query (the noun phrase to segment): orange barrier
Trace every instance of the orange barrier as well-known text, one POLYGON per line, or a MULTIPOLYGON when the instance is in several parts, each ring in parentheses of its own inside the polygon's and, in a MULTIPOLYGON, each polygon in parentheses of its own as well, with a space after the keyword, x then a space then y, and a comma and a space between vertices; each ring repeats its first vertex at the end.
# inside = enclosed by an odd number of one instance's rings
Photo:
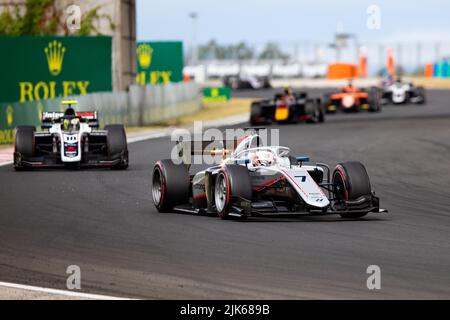
POLYGON ((358 76, 358 65, 353 64, 335 63, 337 64, 332 64, 328 65, 327 79, 345 79, 354 78, 358 76))
POLYGON ((424 76, 427 78, 432 78, 434 74, 434 65, 430 63, 425 65, 424 76))

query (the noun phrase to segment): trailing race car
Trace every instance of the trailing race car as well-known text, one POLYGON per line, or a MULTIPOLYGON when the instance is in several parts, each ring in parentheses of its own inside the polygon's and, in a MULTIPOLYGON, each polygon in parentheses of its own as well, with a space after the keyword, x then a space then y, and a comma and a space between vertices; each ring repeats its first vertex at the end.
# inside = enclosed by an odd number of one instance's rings
POLYGON ((276 94, 272 100, 254 101, 251 106, 250 121, 250 125, 257 125, 270 124, 274 122, 279 123, 295 123, 303 121, 311 123, 324 122, 325 120, 325 111, 324 111, 321 99, 310 98, 307 93, 292 93, 290 89, 285 89, 284 94, 276 94))
POLYGON ((361 89, 354 87, 351 80, 348 85, 344 87, 338 92, 327 94, 324 97, 324 102, 327 113, 334 113, 338 111, 349 112, 353 112, 363 110, 374 112, 378 112, 381 111, 381 95, 378 88, 374 87, 367 89, 361 89))
POLYGON ((388 79, 382 82, 382 104, 390 104, 388 103, 396 104, 404 104, 408 103, 419 104, 425 104, 426 102, 425 90, 424 87, 416 87, 410 82, 403 82, 400 78, 395 81, 388 79))
POLYGON ((344 218, 360 218, 370 213, 388 212, 379 206, 379 198, 374 194, 365 166, 359 162, 346 162, 338 164, 332 172, 327 164, 304 165, 309 161, 308 157, 291 157, 289 148, 278 146, 262 146, 260 134, 256 133, 244 137, 241 141, 220 141, 222 147, 212 147, 219 141, 181 141, 177 143, 179 157, 184 161, 168 159, 157 161, 153 169, 152 186, 152 199, 158 211, 163 212, 175 211, 193 213, 214 214, 224 219, 230 217, 246 218, 250 216, 321 215, 338 214, 344 218), (221 163, 190 175, 190 157, 198 153, 220 155, 221 163), (235 146, 234 150, 226 149, 226 145, 235 146), (201 146, 201 150, 195 150, 197 144, 201 146))
POLYGON ((72 167, 109 167, 115 169, 126 169, 128 165, 128 153, 126 135, 123 125, 106 125, 104 130, 99 130, 97 112, 75 112, 71 105, 76 104, 76 101, 63 101, 63 105, 69 105, 65 112, 42 112, 42 127, 43 131, 37 132, 34 126, 18 126, 15 131, 14 169, 19 170, 41 167, 59 167, 63 166, 72 167))
POLYGON ((223 83, 224 85, 236 90, 243 89, 264 89, 271 88, 270 81, 268 77, 262 77, 246 75, 238 75, 236 76, 227 76, 223 78, 223 83))

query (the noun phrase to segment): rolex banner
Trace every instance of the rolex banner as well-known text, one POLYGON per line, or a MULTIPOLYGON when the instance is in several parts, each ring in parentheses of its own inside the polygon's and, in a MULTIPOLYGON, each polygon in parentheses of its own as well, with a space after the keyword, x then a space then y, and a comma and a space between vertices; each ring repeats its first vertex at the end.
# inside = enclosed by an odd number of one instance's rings
POLYGON ((90 37, 40 37, 24 36, 22 37, 0 37, 0 103, 9 102, 28 102, 74 95, 83 95, 87 93, 112 90, 111 37, 102 36, 90 37))
POLYGON ((182 68, 183 70, 183 48, 181 42, 173 41, 163 41, 161 42, 141 42, 137 43, 136 53, 137 61, 137 83, 141 85, 150 84, 163 84, 171 82, 181 82, 183 79, 182 68))

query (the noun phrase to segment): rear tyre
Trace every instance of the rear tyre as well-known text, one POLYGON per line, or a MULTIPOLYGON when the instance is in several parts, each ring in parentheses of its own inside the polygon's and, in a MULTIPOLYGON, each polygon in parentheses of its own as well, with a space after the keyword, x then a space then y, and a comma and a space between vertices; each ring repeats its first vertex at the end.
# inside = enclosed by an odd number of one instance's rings
POLYGON ((310 123, 314 124, 319 122, 320 118, 320 110, 319 106, 312 102, 307 102, 305 106, 305 110, 308 112, 309 109, 309 118, 306 123, 310 123))
MULTIPOLYGON (((372 191, 369 177, 363 164, 359 162, 353 161, 338 164, 333 173, 334 192, 337 199, 345 201, 356 201, 361 197, 371 195, 372 191)), ((368 214, 366 213, 341 213, 341 218, 360 218, 368 214)))
POLYGON ((319 117, 318 122, 320 123, 324 123, 325 121, 325 108, 322 101, 320 101, 320 98, 318 102, 317 102, 319 110, 319 117))
POLYGON ((189 202, 190 180, 189 172, 187 166, 183 164, 174 164, 169 158, 164 160, 161 160, 156 163, 153 170, 152 183, 151 189, 153 202, 159 212, 170 212, 176 205, 185 204, 189 202))
POLYGON ((247 167, 236 165, 226 165, 217 176, 214 188, 214 201, 217 213, 220 218, 225 219, 229 218, 229 214, 232 208, 231 197, 240 197, 250 201, 252 198, 252 186, 247 167))
POLYGON ((250 125, 253 126, 261 124, 261 123, 258 119, 259 116, 260 118, 261 111, 261 107, 259 103, 255 102, 251 105, 250 121, 250 125))
POLYGON ((419 102, 416 104, 424 105, 422 104, 426 104, 426 97, 425 88, 423 87, 417 87, 415 93, 416 97, 420 98, 419 102))
POLYGON ((21 125, 23 126, 17 126, 15 131, 14 150, 14 168, 16 171, 25 170, 26 168, 23 164, 23 160, 34 156, 35 148, 35 137, 34 139, 35 127, 31 126, 21 125))
POLYGON ((129 158, 127 146, 127 142, 125 130, 123 125, 117 124, 112 125, 106 125, 105 128, 107 132, 107 141, 108 155, 111 159, 115 159, 120 158, 120 162, 111 168, 121 170, 127 169, 129 165, 129 158))
POLYGON ((379 89, 375 87, 371 87, 368 91, 368 97, 369 111, 372 112, 380 112, 382 108, 381 100, 381 96, 380 91, 379 89))
POLYGON ((333 105, 331 98, 330 98, 332 94, 331 93, 329 94, 325 94, 323 97, 323 106, 326 114, 327 113, 336 113, 336 110, 331 110, 330 111, 329 106, 333 105))

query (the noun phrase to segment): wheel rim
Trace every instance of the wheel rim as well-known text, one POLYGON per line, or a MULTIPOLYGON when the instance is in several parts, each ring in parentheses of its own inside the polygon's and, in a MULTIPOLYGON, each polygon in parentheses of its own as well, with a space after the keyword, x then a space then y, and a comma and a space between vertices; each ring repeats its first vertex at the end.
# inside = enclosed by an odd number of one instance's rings
POLYGON ((218 179, 215 190, 215 200, 216 208, 218 212, 222 212, 225 208, 227 200, 227 194, 228 190, 226 179, 224 175, 225 174, 220 174, 217 179, 218 179))
POLYGON ((161 201, 162 195, 162 190, 163 186, 162 177, 161 173, 159 169, 156 169, 154 172, 152 187, 152 193, 154 204, 159 207, 161 201))
POLYGON ((345 191, 345 185, 341 175, 337 171, 334 175, 334 179, 333 180, 335 191, 335 195, 338 199, 343 200, 346 198, 345 191))

